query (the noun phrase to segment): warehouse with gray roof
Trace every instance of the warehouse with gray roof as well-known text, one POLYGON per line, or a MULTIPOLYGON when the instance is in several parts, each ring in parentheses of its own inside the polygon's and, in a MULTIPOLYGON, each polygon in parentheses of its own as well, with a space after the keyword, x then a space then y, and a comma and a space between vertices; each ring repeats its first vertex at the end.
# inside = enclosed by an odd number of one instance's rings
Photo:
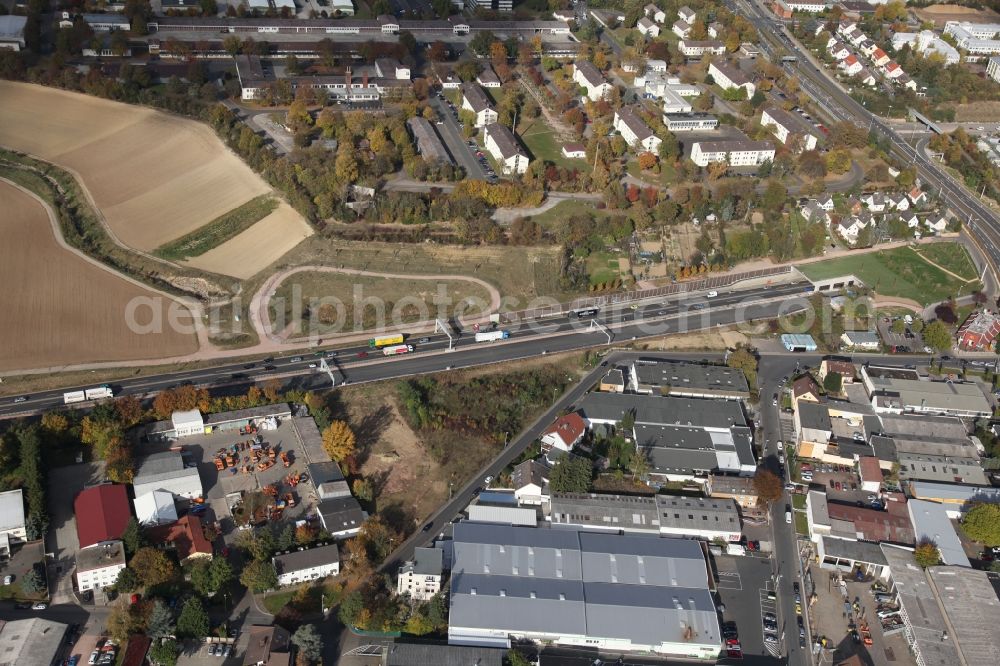
POLYGON ((676 396, 738 399, 749 398, 749 388, 743 371, 723 366, 673 361, 647 358, 640 358, 633 362, 629 370, 629 389, 638 393, 649 394, 668 394, 676 396))
POLYGON ((700 543, 690 540, 586 532, 461 523, 454 525, 452 580, 448 636, 451 644, 508 647, 512 638, 620 652, 648 652, 681 658, 714 660, 721 647, 718 614, 709 589, 709 571, 700 543))
POLYGON ((413 117, 407 120, 407 124, 416 142, 418 152, 425 161, 452 164, 454 163, 444 144, 432 125, 427 119, 420 117, 413 117))

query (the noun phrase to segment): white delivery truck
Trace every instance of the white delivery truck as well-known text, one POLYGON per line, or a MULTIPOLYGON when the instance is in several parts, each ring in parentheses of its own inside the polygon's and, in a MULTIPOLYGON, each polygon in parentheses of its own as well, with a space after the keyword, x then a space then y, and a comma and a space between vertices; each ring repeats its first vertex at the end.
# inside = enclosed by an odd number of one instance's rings
POLYGON ((383 354, 386 356, 392 356, 412 352, 414 348, 413 345, 401 344, 399 345, 395 345, 383 348, 383 354))
POLYGON ((475 342, 492 342, 509 338, 509 332, 505 330, 496 330, 496 331, 476 333, 475 338, 475 342))
POLYGON ((84 391, 73 391, 64 393, 64 404, 70 404, 82 402, 86 401, 86 395, 84 391))
POLYGON ((114 397, 113 396, 113 392, 109 386, 105 386, 86 389, 85 392, 86 400, 94 400, 114 397))

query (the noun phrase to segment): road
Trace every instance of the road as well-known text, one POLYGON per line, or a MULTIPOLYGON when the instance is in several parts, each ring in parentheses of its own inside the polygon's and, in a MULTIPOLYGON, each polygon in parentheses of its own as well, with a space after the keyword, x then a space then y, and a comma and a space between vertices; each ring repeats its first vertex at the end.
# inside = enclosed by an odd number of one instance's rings
MULTIPOLYGON (((803 293, 805 282, 772 287, 720 292, 718 297, 709 300, 699 294, 687 294, 681 298, 659 299, 633 310, 626 306, 605 309, 592 318, 580 319, 563 315, 503 327, 511 333, 508 340, 496 343, 476 343, 470 330, 455 338, 452 351, 448 353, 449 339, 443 333, 407 340, 416 347, 413 353, 389 358, 363 344, 324 352, 336 355, 328 360, 338 384, 368 382, 417 374, 508 361, 609 343, 608 334, 600 329, 591 329, 591 319, 611 329, 616 342, 671 333, 692 331, 774 316, 805 304, 805 300, 790 298, 803 293)), ((119 381, 110 383, 116 395, 145 395, 187 383, 219 388, 228 386, 235 390, 244 390, 249 384, 274 378, 299 388, 330 387, 330 377, 313 366, 321 363, 317 356, 303 353, 187 370, 119 381)), ((7 396, 0 405, 0 419, 33 414, 63 406, 62 393, 86 387, 66 387, 25 396, 21 403, 7 396)))
POLYGON ((438 115, 440 124, 434 125, 441 137, 445 142, 454 159, 459 166, 463 167, 468 178, 486 180, 487 174, 468 146, 466 140, 463 136, 461 125, 454 117, 446 100, 434 97, 430 101, 438 115))
POLYGON ((925 153, 902 138, 891 125, 873 114, 851 97, 809 51, 790 35, 781 22, 771 17, 765 9, 750 0, 730 0, 727 4, 738 11, 754 24, 761 36, 760 47, 773 61, 783 52, 793 53, 799 57, 799 62, 781 64, 787 73, 799 79, 802 89, 812 97, 825 114, 835 121, 844 121, 868 127, 888 143, 891 153, 903 163, 915 166, 923 183, 936 189, 944 202, 965 223, 965 227, 979 246, 993 274, 986 284, 987 291, 994 294, 998 291, 995 277, 1000 271, 1000 216, 983 204, 928 157, 925 153))

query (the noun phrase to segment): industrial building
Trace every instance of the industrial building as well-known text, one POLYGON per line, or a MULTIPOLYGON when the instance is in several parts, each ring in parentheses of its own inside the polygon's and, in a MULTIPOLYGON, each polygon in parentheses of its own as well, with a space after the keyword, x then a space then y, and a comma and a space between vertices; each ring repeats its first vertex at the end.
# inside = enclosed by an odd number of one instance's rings
POLYGON ((437 162, 447 164, 454 164, 452 158, 433 125, 427 119, 417 116, 407 120, 407 125, 416 142, 417 152, 428 162, 437 162))
POLYGON ((50 666, 58 661, 58 657, 62 648, 68 625, 37 617, 19 620, 11 620, 0 623, 0 654, 4 664, 10 664, 18 666, 50 666))
POLYGON ((622 652, 648 652, 680 658, 714 660, 722 644, 718 615, 709 587, 709 570, 701 545, 692 540, 615 535, 586 532, 459 523, 454 526, 453 545, 454 549, 449 618, 449 644, 508 647, 512 638, 622 652))
POLYGON ((895 414, 912 413, 948 415, 974 418, 991 416, 993 411, 981 388, 974 382, 946 381, 933 381, 921 378, 916 370, 866 365, 861 368, 861 378, 876 413, 895 414))
POLYGON ((163 490, 155 490, 141 495, 137 496, 133 502, 136 517, 140 524, 145 526, 165 524, 176 521, 178 517, 173 493, 163 490))
MULTIPOLYGON (((277 403, 271 405, 211 414, 202 419, 202 426, 200 430, 196 429, 193 415, 180 418, 179 424, 175 424, 173 420, 158 421, 142 427, 139 433, 140 440, 155 441, 170 441, 180 437, 222 431, 236 431, 251 424, 263 430, 276 425, 279 420, 291 417, 291 409, 289 403, 277 403)), ((190 413, 180 411, 177 415, 190 413)))
POLYGON ((79 548, 84 549, 108 541, 115 541, 120 539, 126 528, 131 515, 126 486, 113 484, 104 484, 84 489, 74 499, 74 512, 76 519, 79 548))
POLYGON ((916 499, 931 501, 943 505, 950 519, 959 519, 966 510, 976 503, 1000 503, 1000 488, 989 486, 979 486, 950 483, 940 483, 918 480, 905 483, 909 496, 916 499))
POLYGON ((10 541, 22 541, 27 539, 24 505, 21 488, 0 493, 0 537, 5 537, 10 541))
POLYGON ((176 496, 191 499, 203 496, 203 489, 197 465, 186 466, 180 451, 165 451, 148 456, 140 462, 136 469, 133 484, 135 496, 140 497, 154 491, 166 491, 176 496))
POLYGON ((326 530, 335 538, 345 538, 357 534, 367 515, 361 508, 356 498, 354 498, 338 464, 333 462, 308 464, 307 470, 319 500, 315 510, 326 530))
POLYGON ((647 358, 641 358, 634 361, 629 368, 629 379, 628 390, 643 394, 668 394, 672 396, 679 396, 699 398, 719 398, 734 400, 749 398, 750 392, 746 378, 742 370, 730 368, 726 366, 703 364, 647 358))

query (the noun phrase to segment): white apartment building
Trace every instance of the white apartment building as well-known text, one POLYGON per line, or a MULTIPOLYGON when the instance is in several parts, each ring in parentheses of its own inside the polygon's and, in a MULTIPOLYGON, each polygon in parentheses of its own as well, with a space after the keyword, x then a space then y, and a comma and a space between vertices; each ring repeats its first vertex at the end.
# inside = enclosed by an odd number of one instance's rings
POLYGON ((436 548, 428 548, 416 547, 414 553, 414 559, 405 563, 398 569, 397 588, 397 595, 409 595, 413 600, 427 601, 440 591, 442 582, 443 562, 443 550, 436 548))
POLYGON ((650 19, 646 17, 642 17, 637 21, 636 28, 643 36, 656 38, 660 33, 660 27, 650 19))
POLYGON ((21 488, 0 493, 0 536, 7 536, 9 540, 26 541, 26 523, 23 499, 21 488))
POLYGON ((76 576, 78 589, 82 592, 109 587, 115 583, 119 574, 126 566, 126 560, 124 546, 121 541, 109 541, 87 548, 78 551, 76 555, 76 576))
POLYGON ((278 575, 278 582, 280 586, 290 585, 338 575, 340 570, 338 546, 335 543, 316 547, 288 552, 276 555, 272 558, 272 562, 278 575))
POLYGON ((495 122, 484 127, 484 145, 490 153, 501 165, 502 173, 507 174, 521 174, 526 172, 530 163, 530 159, 510 129, 503 125, 495 122))
POLYGON ((964 22, 949 21, 945 25, 944 33, 952 36, 955 40, 957 47, 966 51, 971 55, 991 55, 1000 53, 1000 40, 996 39, 997 34, 1000 33, 1000 24, 979 24, 964 22))
POLYGON ((707 53, 715 55, 721 55, 725 53, 725 46, 721 41, 715 40, 681 40, 678 45, 681 53, 687 57, 700 57, 707 53))
POLYGON ((639 118, 631 108, 624 107, 615 112, 614 119, 614 127, 622 136, 630 147, 641 147, 643 150, 656 153, 663 140, 657 137, 644 121, 639 118))
POLYGON ((759 166, 767 161, 773 161, 775 154, 774 146, 768 141, 752 141, 748 139, 729 140, 693 143, 691 158, 698 166, 706 167, 711 163, 720 161, 726 162, 731 166, 759 166))
POLYGON ((815 149, 818 142, 818 131, 807 121, 799 115, 777 107, 768 107, 762 112, 761 125, 765 127, 770 127, 775 135, 782 143, 787 145, 790 139, 794 137, 799 137, 801 149, 806 151, 815 149))
POLYGON ((690 24, 683 20, 678 20, 673 24, 671 29, 673 33, 682 39, 686 39, 690 35, 692 28, 690 24))
POLYGON ((991 56, 988 61, 986 70, 987 76, 1000 83, 1000 57, 996 56, 991 56))
POLYGON ((467 83, 462 85, 461 89, 463 96, 461 108, 471 112, 475 115, 475 127, 481 128, 492 123, 496 123, 498 119, 498 115, 493 106, 491 101, 484 91, 479 85, 472 83, 467 83))
MULTIPOLYGON (((943 57, 946 65, 958 64, 960 60, 960 54, 955 48, 940 38, 930 30, 924 30, 918 33, 909 33, 903 32, 895 33, 892 38, 892 48, 897 51, 907 44, 915 51, 926 57, 932 53, 936 53, 943 57)), ((872 58, 876 65, 883 64, 872 58)))
POLYGON ((587 90, 587 97, 592 101, 597 101, 605 97, 610 93, 612 86, 594 65, 588 61, 579 60, 574 63, 574 69, 573 80, 578 84, 587 90))
POLYGON ((739 88, 743 88, 746 92, 747 99, 751 98, 754 94, 756 90, 755 84, 735 65, 724 62, 712 62, 709 66, 708 72, 712 77, 715 83, 720 86, 723 90, 729 90, 739 88))
POLYGON ((644 15, 650 18, 657 23, 664 24, 666 20, 666 13, 654 4, 650 3, 644 7, 644 15))

